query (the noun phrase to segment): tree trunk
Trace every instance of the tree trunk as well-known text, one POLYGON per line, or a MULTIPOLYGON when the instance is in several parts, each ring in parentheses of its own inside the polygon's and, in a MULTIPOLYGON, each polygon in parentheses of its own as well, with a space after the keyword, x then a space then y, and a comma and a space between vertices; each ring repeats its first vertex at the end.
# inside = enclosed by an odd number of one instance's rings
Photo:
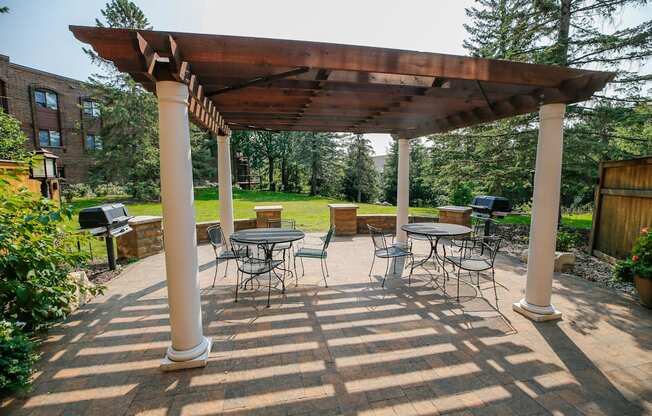
POLYGON ((269 190, 273 192, 273 191, 277 190, 275 189, 274 176, 274 158, 272 157, 268 157, 268 172, 269 190))
POLYGON ((318 160, 316 156, 317 155, 316 146, 316 142, 314 134, 312 139, 311 154, 311 172, 310 191, 310 195, 313 196, 317 195, 318 191, 317 190, 317 180, 318 160))
POLYGON ((288 191, 289 187, 289 171, 288 166, 287 159, 288 158, 284 157, 281 160, 281 175, 282 187, 282 191, 288 191))
POLYGON ((563 66, 568 66, 569 31, 571 19, 571 4, 572 0, 561 0, 559 28, 557 43, 557 64, 563 66))

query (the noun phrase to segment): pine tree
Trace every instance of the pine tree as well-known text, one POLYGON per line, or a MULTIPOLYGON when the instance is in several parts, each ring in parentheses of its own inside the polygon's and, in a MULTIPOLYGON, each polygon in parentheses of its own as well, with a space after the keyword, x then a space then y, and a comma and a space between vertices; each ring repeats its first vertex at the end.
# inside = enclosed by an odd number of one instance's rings
POLYGON ((359 202, 372 202, 377 196, 377 190, 378 186, 377 175, 373 160, 371 156, 373 152, 370 141, 362 135, 359 134, 346 138, 348 142, 346 153, 344 160, 344 176, 342 182, 342 192, 345 198, 359 202))

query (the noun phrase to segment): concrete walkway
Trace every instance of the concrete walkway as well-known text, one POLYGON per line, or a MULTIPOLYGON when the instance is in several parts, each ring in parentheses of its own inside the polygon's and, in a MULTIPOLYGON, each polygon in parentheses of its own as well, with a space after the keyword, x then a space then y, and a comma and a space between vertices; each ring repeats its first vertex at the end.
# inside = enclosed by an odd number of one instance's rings
MULTIPOLYGON (((584 281, 565 276, 556 276, 553 302, 565 314, 562 322, 534 324, 511 310, 511 303, 522 298, 525 280, 524 266, 502 257, 497 273, 500 315, 495 309, 492 284, 481 277, 481 290, 463 283, 460 304, 448 298, 431 283, 429 274, 420 269, 409 288, 405 277, 389 276, 385 290, 379 285, 386 265, 377 262, 372 278, 367 277, 372 252, 370 237, 336 238, 329 251, 330 287, 323 287, 318 261, 306 261, 306 276, 288 287, 287 294, 273 293, 272 308, 265 308, 266 291, 243 293, 240 303, 233 303, 234 281, 233 264, 226 280, 219 279, 215 288, 210 288, 215 267, 210 246, 199 247, 205 334, 215 340, 207 368, 164 374, 157 367, 170 341, 162 254, 131 265, 109 285, 106 294, 94 300, 49 333, 32 392, 24 398, 3 400, 0 414, 33 415, 109 415, 140 414, 163 415, 197 414, 258 415, 432 415, 443 414, 470 415, 635 415, 652 414, 652 313, 632 301, 584 281)), ((312 234, 307 244, 316 244, 320 241, 312 234)), ((454 293, 454 279, 447 288, 454 293)))

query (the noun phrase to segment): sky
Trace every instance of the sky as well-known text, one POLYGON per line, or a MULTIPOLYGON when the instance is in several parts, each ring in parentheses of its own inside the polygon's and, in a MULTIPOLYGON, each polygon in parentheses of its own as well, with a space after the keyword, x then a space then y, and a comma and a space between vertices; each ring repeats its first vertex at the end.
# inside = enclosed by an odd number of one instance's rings
MULTIPOLYGON (((390 0, 331 0, 324 2, 289 0, 134 0, 157 30, 251 36, 340 43, 466 55, 461 43, 466 35, 463 24, 468 21, 464 9, 472 4, 473 0, 390 0)), ((0 0, 0 6, 9 6, 10 14, 0 16, 0 54, 8 55, 12 62, 84 81, 95 69, 81 50, 83 45, 75 39, 67 25, 92 25, 107 0, 0 0)), ((652 18, 652 6, 618 18, 615 24, 652 18)), ((377 154, 383 154, 391 139, 387 134, 368 135, 377 154)))

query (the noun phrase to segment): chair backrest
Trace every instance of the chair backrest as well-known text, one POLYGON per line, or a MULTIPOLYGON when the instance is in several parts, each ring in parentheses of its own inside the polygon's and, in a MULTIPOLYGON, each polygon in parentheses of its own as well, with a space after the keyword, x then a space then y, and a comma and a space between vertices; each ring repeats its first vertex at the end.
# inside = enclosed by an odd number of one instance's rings
POLYGON ((376 250, 387 250, 387 245, 385 237, 381 229, 375 227, 368 224, 367 225, 370 234, 372 238, 373 243, 376 250))
POLYGON ((213 225, 215 226, 208 227, 206 231, 207 231, 208 237, 211 244, 214 248, 219 248, 225 244, 225 238, 222 230, 220 225, 213 225))
POLYGON ((277 228, 292 229, 296 229, 296 221, 293 219, 269 219, 268 218, 267 223, 268 228, 277 228))
POLYGON ((498 236, 483 236, 483 237, 476 238, 480 245, 483 252, 488 252, 491 263, 493 265, 495 261, 496 256, 500 248, 502 242, 502 238, 498 236))
POLYGON ((492 218, 488 218, 472 216, 473 226, 473 235, 478 236, 494 236, 498 222, 492 218))
POLYGON ((232 251, 238 268, 241 272, 243 270, 244 264, 246 261, 250 259, 250 251, 248 245, 240 243, 230 238, 230 248, 232 251))
POLYGON ((326 251, 329 245, 335 230, 335 225, 331 225, 328 232, 325 237, 323 246, 323 250, 326 251))

